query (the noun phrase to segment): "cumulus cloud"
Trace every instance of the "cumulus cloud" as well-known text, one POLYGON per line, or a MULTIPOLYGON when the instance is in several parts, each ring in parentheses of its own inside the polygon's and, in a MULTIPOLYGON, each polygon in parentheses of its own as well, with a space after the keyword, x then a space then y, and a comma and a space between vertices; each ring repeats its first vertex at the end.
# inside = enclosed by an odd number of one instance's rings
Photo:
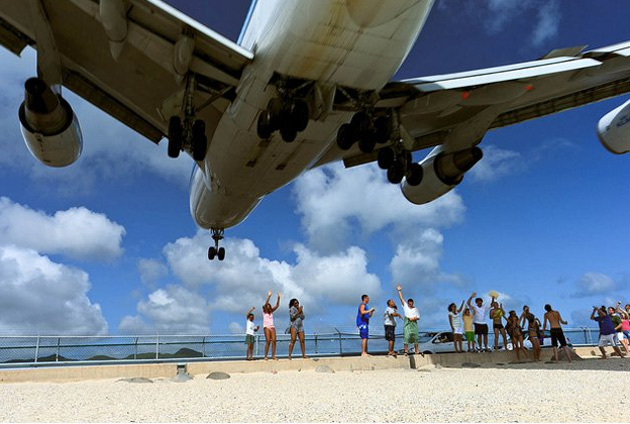
POLYGON ((559 0, 548 0, 539 6, 536 24, 532 36, 532 45, 537 46, 541 45, 546 41, 556 36, 560 22, 561 16, 559 8, 559 0))
POLYGON ((526 166, 520 153, 514 151, 502 149, 492 145, 487 145, 483 150, 484 154, 482 160, 475 165, 468 173, 473 181, 484 182, 489 182, 512 173, 519 172, 526 166))
POLYGON ((142 282, 151 285, 157 280, 167 275, 168 273, 168 268, 164 264, 159 261, 152 259, 140 259, 138 262, 137 267, 142 282))
POLYGON ((232 322, 228 325, 228 329, 231 334, 241 334, 245 332, 244 327, 240 324, 236 322, 232 322))
POLYGON ((207 301, 200 295, 179 285, 170 285, 163 289, 158 289, 149 294, 147 298, 140 301, 137 306, 137 315, 124 317, 119 326, 120 331, 126 333, 143 333, 154 331, 164 334, 180 334, 185 333, 204 334, 209 333, 210 309, 207 301))
POLYGON ((297 201, 297 210, 302 216, 302 225, 309 238, 311 247, 324 252, 334 251, 345 245, 352 231, 352 223, 358 223, 362 234, 367 235, 388 227, 394 226, 394 232, 405 233, 404 229, 419 227, 447 227, 462 220, 465 208, 461 197, 452 192, 426 205, 413 205, 405 199, 397 185, 393 185, 386 181, 384 173, 373 164, 346 170, 341 163, 309 171, 296 181, 294 191, 297 201))
POLYGON ((108 219, 105 215, 91 211, 83 207, 72 208, 50 215, 13 202, 5 197, 0 197, 0 243, 9 244, 32 249, 47 254, 61 254, 74 259, 108 260, 120 256, 123 251, 121 244, 125 231, 124 227, 108 219))
POLYGON ((574 294, 574 297, 584 297, 596 295, 609 294, 609 295, 616 290, 616 285, 612 278, 604 274, 595 272, 588 272, 583 275, 578 282, 577 290, 574 294))
POLYGON ((99 335, 107 333, 108 327, 98 304, 93 304, 87 296, 90 286, 88 275, 81 270, 56 263, 32 250, 13 246, 0 246, 0 322, 2 332, 53 334, 99 335))
POLYGON ((425 229, 418 237, 397 246, 396 253, 392 259, 389 266, 394 281, 401 284, 405 287, 418 287, 423 289, 423 294, 433 294, 436 284, 449 284, 458 287, 463 287, 466 283, 464 278, 457 275, 444 273, 440 267, 440 261, 443 251, 443 235, 435 229, 425 229))

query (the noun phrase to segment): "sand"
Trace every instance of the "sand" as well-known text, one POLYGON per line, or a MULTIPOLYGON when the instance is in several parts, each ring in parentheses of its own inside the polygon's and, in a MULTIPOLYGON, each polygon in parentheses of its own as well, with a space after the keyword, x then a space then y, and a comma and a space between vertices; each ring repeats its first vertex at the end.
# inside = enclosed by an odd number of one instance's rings
POLYGON ((228 380, 211 380, 200 374, 190 381, 178 383, 167 379, 153 379, 151 383, 105 380, 70 383, 20 383, 0 384, 0 420, 16 422, 146 422, 283 422, 340 421, 344 422, 459 421, 499 422, 512 421, 560 422, 569 421, 625 421, 626 417, 618 414, 630 404, 620 390, 630 378, 630 359, 611 358, 607 360, 591 359, 575 363, 482 365, 478 368, 437 368, 429 366, 422 370, 408 369, 322 373, 313 370, 269 373, 232 374, 228 380))

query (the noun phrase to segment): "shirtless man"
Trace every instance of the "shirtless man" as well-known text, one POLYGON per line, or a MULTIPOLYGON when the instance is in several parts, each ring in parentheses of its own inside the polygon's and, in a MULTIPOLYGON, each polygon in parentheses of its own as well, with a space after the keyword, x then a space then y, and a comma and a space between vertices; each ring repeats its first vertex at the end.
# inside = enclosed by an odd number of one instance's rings
POLYGON ((567 345, 566 340, 561 325, 562 324, 566 325, 568 323, 563 320, 559 312, 552 309, 551 305, 547 304, 544 306, 546 312, 544 316, 543 329, 543 335, 548 321, 550 325, 551 343, 553 348, 554 358, 557 363, 559 360, 557 346, 558 345, 563 348, 569 363, 571 362, 570 354, 567 345))

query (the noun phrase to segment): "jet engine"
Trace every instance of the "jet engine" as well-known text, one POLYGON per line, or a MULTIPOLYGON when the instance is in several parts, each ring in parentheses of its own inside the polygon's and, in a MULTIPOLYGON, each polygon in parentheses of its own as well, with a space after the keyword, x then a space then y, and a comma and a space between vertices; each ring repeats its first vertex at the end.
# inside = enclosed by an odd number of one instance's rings
POLYGON ((630 151, 630 101, 628 101, 610 112, 600 119, 597 128, 598 137, 602 145, 611 152, 617 154, 623 154, 630 151))
POLYGON ((23 137, 27 147, 33 156, 46 165, 54 167, 63 167, 71 164, 79 158, 82 150, 82 136, 78 120, 68 102, 55 92, 42 80, 38 78, 30 78, 25 83, 25 100, 21 105, 18 113, 23 137))
POLYGON ((483 156, 481 149, 477 147, 450 153, 444 153, 441 146, 438 146, 424 159, 419 163, 423 170, 423 178, 419 185, 411 186, 406 180, 401 184, 401 189, 405 197, 411 202, 418 205, 428 203, 442 196, 450 191, 462 181, 465 173, 473 167, 483 156))

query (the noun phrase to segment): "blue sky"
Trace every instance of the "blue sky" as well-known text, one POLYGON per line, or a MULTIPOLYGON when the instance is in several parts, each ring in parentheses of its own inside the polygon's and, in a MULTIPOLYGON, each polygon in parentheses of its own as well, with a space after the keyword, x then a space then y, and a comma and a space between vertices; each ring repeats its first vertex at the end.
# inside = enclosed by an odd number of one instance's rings
MULTIPOLYGON (((298 297, 305 306, 307 330, 352 326, 361 293, 368 292, 374 305, 382 311, 386 299, 395 296, 394 284, 403 283, 405 295, 415 297, 422 314, 421 328, 446 328, 446 305, 476 292, 499 291, 509 309, 528 303, 538 315, 549 301, 575 326, 586 324, 592 305, 629 299, 630 205, 630 157, 610 155, 597 140, 595 128, 600 117, 627 100, 625 96, 488 133, 481 145, 486 155, 455 191, 428 206, 411 206, 374 164, 346 171, 338 164, 306 173, 294 183, 268 196, 245 222, 227 232, 225 263, 204 259, 210 235, 197 229, 189 213, 187 183, 193 163, 189 158, 168 159, 164 142, 157 147, 69 92, 65 92, 82 124, 85 146, 81 160, 66 169, 49 169, 32 159, 22 141, 16 114, 22 98, 22 81, 35 73, 35 53, 28 48, 20 59, 5 50, 0 50, 0 148, 0 311, 1 332, 46 333, 225 333, 242 331, 245 311, 255 304, 258 311, 268 289, 283 291, 284 301, 276 319, 280 328, 285 324, 288 297, 298 297)), ((593 48, 630 39, 627 21, 630 4, 613 1, 541 1, 485 0, 477 2, 438 0, 420 37, 397 75, 398 79, 473 69, 536 59, 552 49, 587 44, 593 48)), ((250 2, 214 2, 171 0, 171 5, 236 41, 250 2)), ((419 161, 425 151, 414 154, 419 161)))

